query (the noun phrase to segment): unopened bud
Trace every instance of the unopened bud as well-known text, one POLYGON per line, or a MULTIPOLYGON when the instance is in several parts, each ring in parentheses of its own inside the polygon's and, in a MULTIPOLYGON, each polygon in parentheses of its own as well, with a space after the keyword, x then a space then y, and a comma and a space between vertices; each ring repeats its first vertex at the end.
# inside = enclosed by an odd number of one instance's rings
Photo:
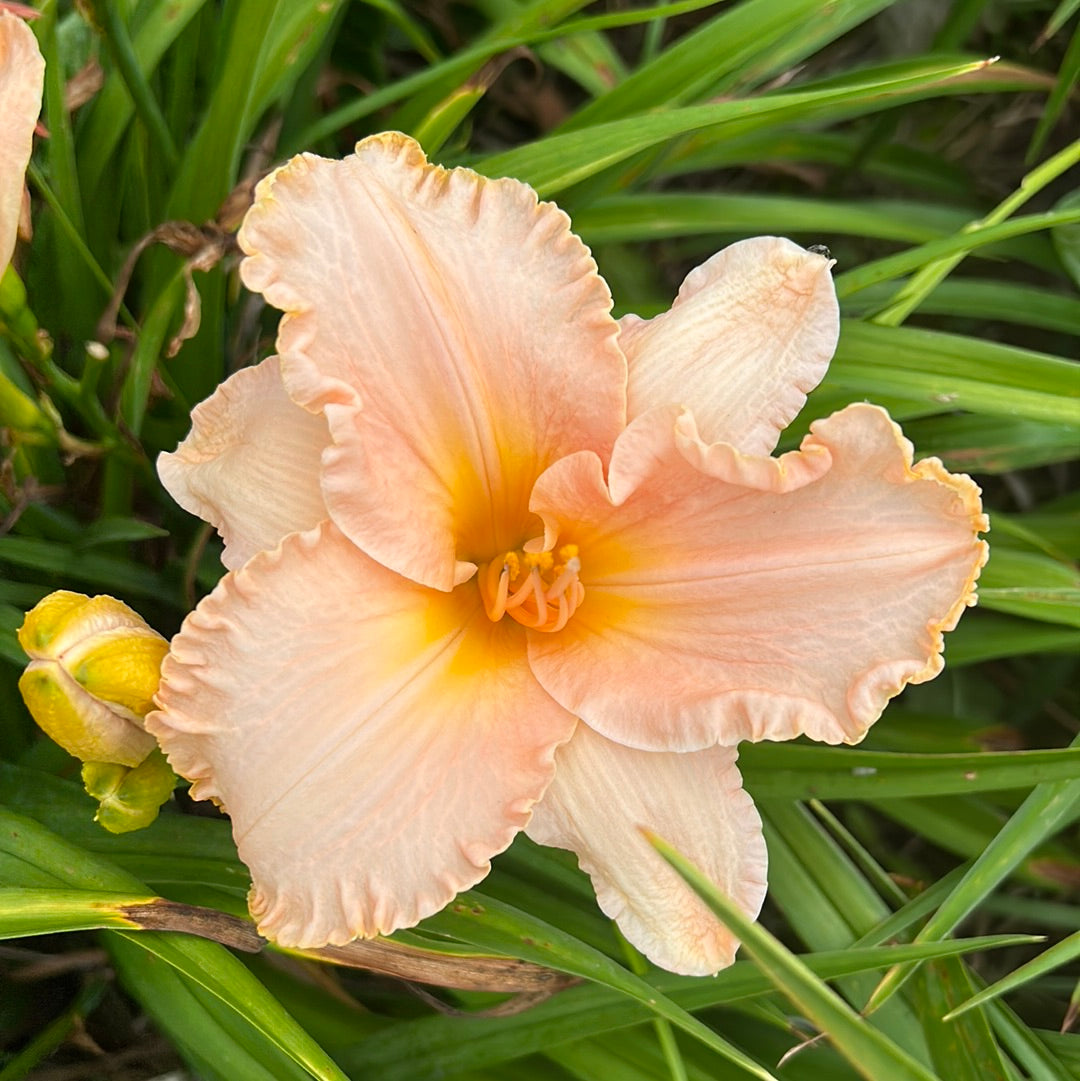
POLYGON ((128 607, 110 596, 89 597, 62 590, 45 597, 27 616, 18 633, 19 643, 31 659, 18 684, 33 719, 53 740, 84 762, 115 763, 128 767, 138 767, 156 746, 156 740, 143 729, 143 719, 153 706, 152 699, 160 680, 160 666, 169 644, 128 607))
POLYGON ((177 779, 160 750, 155 750, 139 765, 131 769, 114 763, 85 762, 82 769, 82 777, 87 793, 99 802, 99 808, 94 820, 112 833, 125 833, 145 827, 154 821, 162 804, 170 797, 177 779))

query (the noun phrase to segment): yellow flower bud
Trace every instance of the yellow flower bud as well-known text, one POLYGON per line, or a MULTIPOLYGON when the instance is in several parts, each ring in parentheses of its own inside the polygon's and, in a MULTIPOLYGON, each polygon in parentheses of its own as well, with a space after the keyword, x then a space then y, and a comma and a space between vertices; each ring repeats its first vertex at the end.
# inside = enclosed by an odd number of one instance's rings
POLYGON ((141 764, 132 769, 112 763, 85 762, 82 769, 83 784, 88 794, 99 801, 99 808, 94 819, 111 833, 125 833, 148 826, 156 819, 161 805, 169 798, 176 783, 176 778, 160 750, 154 750, 141 764))
POLYGON ((169 644, 126 605, 109 596, 90 597, 60 590, 47 596, 28 614, 18 633, 19 643, 32 660, 19 681, 20 692, 34 720, 55 741, 84 762, 113 763, 136 768, 156 746, 156 740, 141 725, 160 681, 160 666, 169 644))

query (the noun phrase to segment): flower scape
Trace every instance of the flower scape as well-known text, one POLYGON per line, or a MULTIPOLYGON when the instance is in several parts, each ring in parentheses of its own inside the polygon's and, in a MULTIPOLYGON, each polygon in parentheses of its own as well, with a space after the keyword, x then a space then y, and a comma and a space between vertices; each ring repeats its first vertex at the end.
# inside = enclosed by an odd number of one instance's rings
POLYGON ((242 281, 282 312, 275 355, 234 375, 193 412, 191 434, 158 467, 173 498, 221 532, 227 575, 188 617, 164 661, 157 707, 144 722, 197 798, 212 799, 229 813, 239 854, 253 874, 249 905, 261 933, 285 947, 317 947, 412 926, 479 881, 518 833, 573 852, 593 882, 600 907, 653 963, 683 974, 710 974, 731 963, 738 943, 642 837, 645 826, 682 851, 752 917, 767 889, 762 824, 735 767, 741 740, 857 742, 903 685, 932 679, 941 669, 942 636, 974 600, 974 582, 986 557, 978 487, 930 458, 913 465, 911 446, 881 408, 858 403, 814 424, 799 450, 772 457, 780 434, 824 375, 838 338, 838 310, 827 257, 772 236, 732 244, 688 275, 671 310, 650 320, 612 317, 610 292, 565 214, 520 182, 431 165, 412 139, 389 132, 366 139, 343 161, 300 155, 262 181, 240 232, 242 281))

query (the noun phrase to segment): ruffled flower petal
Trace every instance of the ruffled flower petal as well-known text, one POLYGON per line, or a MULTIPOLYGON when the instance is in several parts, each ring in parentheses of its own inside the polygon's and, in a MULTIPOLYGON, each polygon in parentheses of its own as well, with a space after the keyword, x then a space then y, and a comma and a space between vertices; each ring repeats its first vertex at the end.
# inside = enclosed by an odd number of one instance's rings
POLYGON ((657 410, 632 425, 613 452, 608 490, 597 458, 581 453, 556 464, 539 481, 532 506, 545 520, 549 542, 578 544, 585 598, 565 629, 557 635, 530 635, 530 659, 538 679, 554 698, 608 738, 644 749, 684 751, 745 740, 783 740, 802 734, 830 743, 856 743, 904 684, 931 679, 941 668, 942 636, 975 599, 974 584, 987 552, 976 532, 987 528, 976 485, 966 476, 949 474, 935 458, 912 465, 912 448, 881 408, 856 404, 813 426, 800 451, 777 459, 750 459, 731 448, 703 447, 687 414, 676 425, 681 446, 675 447, 668 411, 657 410))
POLYGON ((756 917, 765 896, 767 856, 759 817, 750 797, 742 788, 734 748, 716 747, 690 754, 640 751, 616 744, 582 725, 556 756, 556 778, 535 811, 526 832, 536 842, 572 850, 592 879, 600 908, 615 921, 626 938, 655 964, 674 972, 690 975, 709 975, 731 964, 739 943, 646 841, 639 830, 644 826, 662 837, 695 862, 750 918, 756 917))
POLYGON ((175 451, 158 457, 158 472, 164 486, 181 506, 214 526, 226 542, 222 560, 230 570, 239 567, 258 551, 273 549, 284 535, 309 529, 328 517, 319 486, 320 459, 330 440, 325 419, 300 408, 285 393, 277 357, 271 357, 256 366, 236 372, 192 412, 192 431, 175 451))
POLYGON ((33 33, 23 21, 10 13, 0 11, 0 157, 0 276, 10 262, 15 245, 23 203, 24 178, 32 150, 32 138, 41 106, 44 74, 44 62, 33 33))
POLYGON ((629 369, 628 412, 631 420, 660 405, 681 404, 693 413, 705 442, 727 442, 746 454, 768 454, 775 446, 780 433, 800 410, 809 391, 819 383, 835 350, 839 329, 838 307, 827 258, 780 237, 759 237, 732 244, 688 274, 670 311, 646 322, 632 315, 621 320, 620 345, 627 357, 629 369))
POLYGON ((315 530, 286 537, 276 552, 260 554, 224 579, 186 621, 165 662, 159 708, 146 719, 176 771, 193 780, 193 796, 214 799, 231 814, 239 855, 252 872, 251 910, 261 933, 287 947, 314 947, 392 931, 415 923, 485 876, 492 856, 508 845, 553 777, 555 747, 570 737, 577 720, 542 693, 528 670, 520 627, 488 622, 474 587, 443 594, 405 580, 366 557, 328 521, 315 530))
POLYGON ((263 181, 238 238, 248 257, 240 269, 246 284, 284 311, 278 341, 286 386, 297 403, 326 413, 335 445, 325 458, 323 492, 334 522, 374 559, 414 580, 446 591, 472 574, 476 563, 519 545, 530 535, 529 492, 539 472, 568 452, 587 448, 605 457, 625 420, 625 362, 616 344, 618 327, 610 315, 610 295, 586 247, 571 233, 567 216, 519 182, 428 165, 417 143, 395 132, 367 138, 342 162, 301 155, 263 181))

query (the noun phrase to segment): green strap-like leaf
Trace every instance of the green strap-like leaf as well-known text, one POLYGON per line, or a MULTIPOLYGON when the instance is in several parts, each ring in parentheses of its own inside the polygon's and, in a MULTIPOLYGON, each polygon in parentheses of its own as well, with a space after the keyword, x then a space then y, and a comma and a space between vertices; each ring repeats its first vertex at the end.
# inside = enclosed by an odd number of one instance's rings
POLYGON ((859 1073, 870 1081, 938 1081, 935 1075, 863 1019, 767 930, 751 920, 689 860, 659 837, 647 833, 651 843, 731 931, 741 940, 743 948, 773 982, 831 1041, 836 1048, 859 1073))
MULTIPOLYGON (((115 932, 132 936, 131 940, 207 992, 242 1019, 254 1039, 282 1052, 321 1081, 347 1081, 344 1074, 239 960, 221 945, 203 939, 173 933, 115 932)), ((120 869, 71 845, 36 822, 0 807, 0 853, 24 864, 29 872, 24 883, 31 888, 39 886, 43 874, 57 883, 90 891, 92 897, 102 891, 130 893, 145 899, 149 892, 138 880, 120 869)), ((4 881, 16 881, 11 869, 17 865, 10 861, 4 881)), ((44 920, 43 930, 51 929, 44 920)))

